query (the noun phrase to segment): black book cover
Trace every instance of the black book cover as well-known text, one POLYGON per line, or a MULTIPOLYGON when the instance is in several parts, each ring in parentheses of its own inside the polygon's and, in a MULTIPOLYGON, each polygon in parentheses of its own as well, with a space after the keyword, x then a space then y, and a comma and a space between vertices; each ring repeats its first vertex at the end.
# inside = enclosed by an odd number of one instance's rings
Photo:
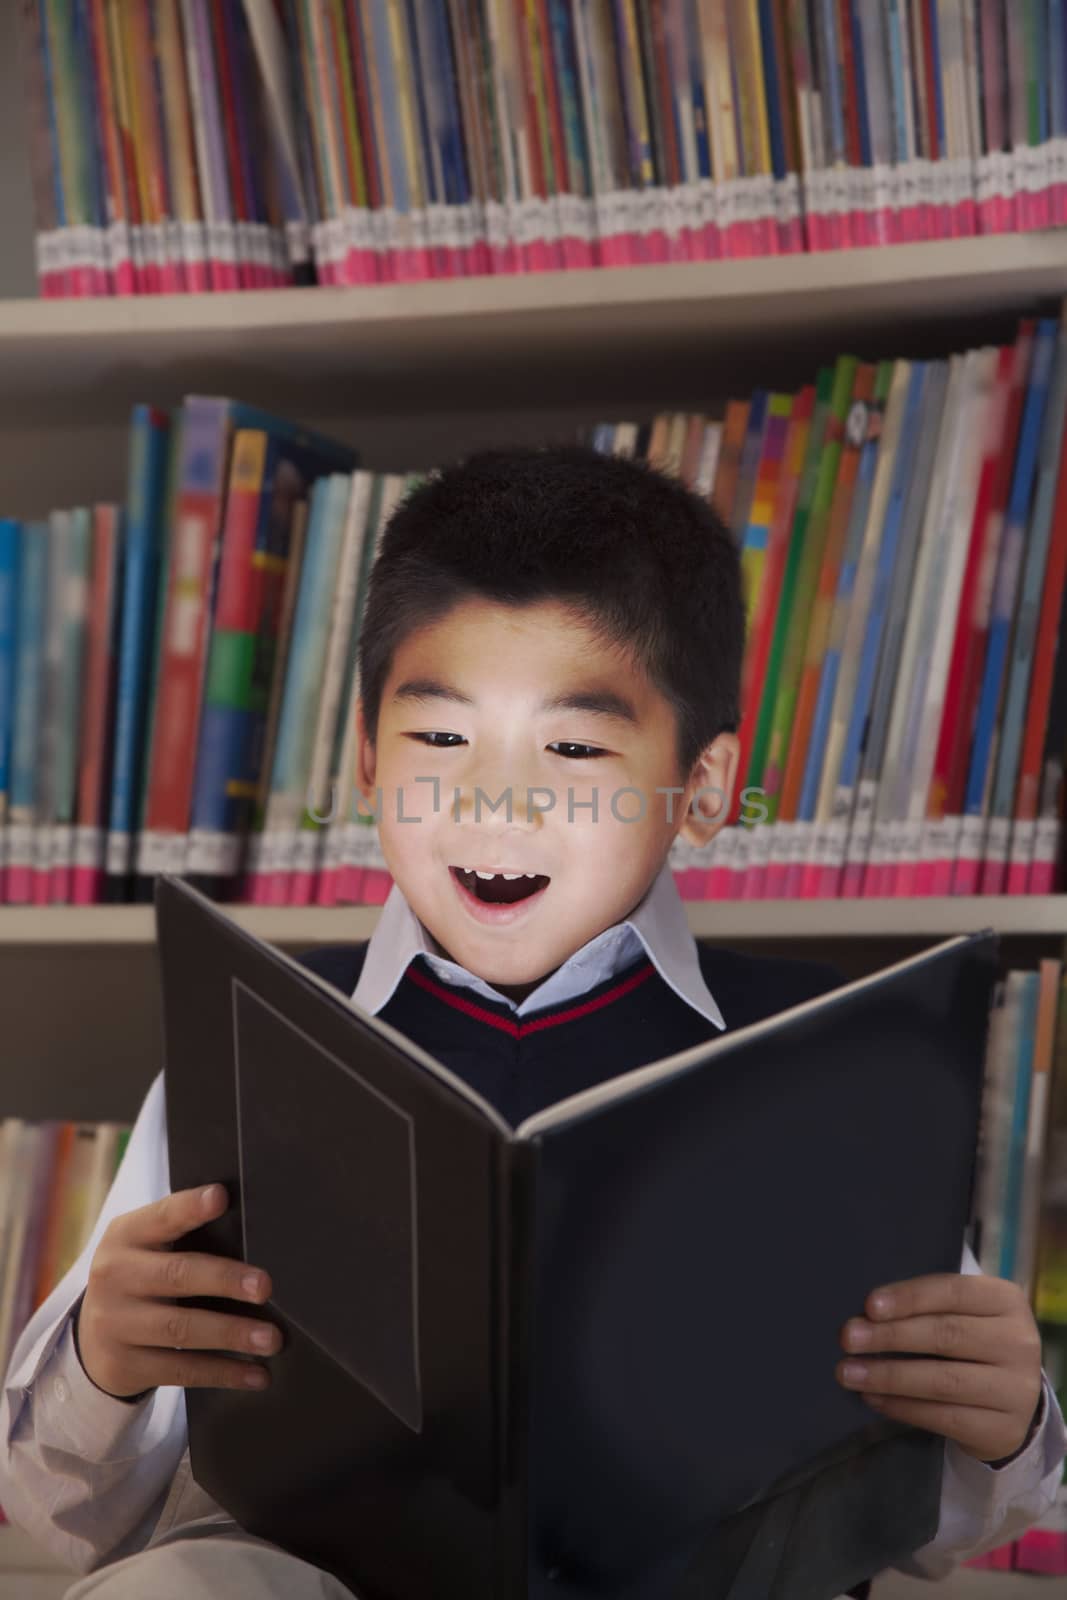
POLYGON ((232 1202, 227 1214, 188 1237, 187 1246, 247 1260, 271 1273, 274 1295, 265 1309, 285 1335, 267 1392, 186 1391, 193 1476, 245 1527, 334 1572, 364 1600, 613 1596, 634 1600, 830 1600, 930 1541, 938 1527, 943 1440, 881 1419, 836 1380, 840 1328, 879 1283, 958 1269, 971 1205, 986 1029, 995 973, 995 936, 961 937, 860 982, 601 1085, 539 1113, 515 1130, 446 1068, 176 880, 162 879, 156 899, 164 994, 167 1115, 172 1188, 224 1182, 232 1202))

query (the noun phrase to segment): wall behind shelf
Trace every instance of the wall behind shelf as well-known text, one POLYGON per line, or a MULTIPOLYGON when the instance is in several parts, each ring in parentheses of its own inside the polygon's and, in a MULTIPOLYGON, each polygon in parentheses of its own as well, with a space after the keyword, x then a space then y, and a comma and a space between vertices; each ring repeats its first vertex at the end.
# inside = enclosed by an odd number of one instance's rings
POLYGON ((27 122, 19 65, 17 6, 7 0, 0 5, 0 298, 36 295, 36 280, 33 246, 34 222, 26 130, 27 122))

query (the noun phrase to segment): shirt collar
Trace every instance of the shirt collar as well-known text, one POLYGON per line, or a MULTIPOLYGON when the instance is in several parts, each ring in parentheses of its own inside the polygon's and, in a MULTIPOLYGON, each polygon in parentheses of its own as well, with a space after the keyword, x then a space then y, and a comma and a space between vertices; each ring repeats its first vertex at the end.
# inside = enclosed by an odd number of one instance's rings
POLYGON ((696 946, 668 859, 641 901, 628 918, 602 931, 568 958, 521 1002, 514 1002, 446 956, 413 911, 398 886, 394 882, 370 940, 352 1000, 370 1015, 379 1012, 388 1002, 412 960, 421 954, 440 979, 512 1008, 518 1018, 541 1009, 563 1005, 633 964, 643 949, 663 980, 680 998, 720 1030, 727 1027, 718 1006, 703 980, 696 946))

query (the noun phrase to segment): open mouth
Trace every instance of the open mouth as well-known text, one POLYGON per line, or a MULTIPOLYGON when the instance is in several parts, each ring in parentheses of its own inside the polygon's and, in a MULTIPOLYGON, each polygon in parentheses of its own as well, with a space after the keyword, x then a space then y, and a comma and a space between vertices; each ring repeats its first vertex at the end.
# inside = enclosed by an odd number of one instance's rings
POLYGON ((466 892, 484 904, 495 905, 510 905, 528 899, 548 886, 550 880, 548 876, 530 873, 514 873, 501 870, 492 872, 452 866, 450 870, 455 879, 466 892))

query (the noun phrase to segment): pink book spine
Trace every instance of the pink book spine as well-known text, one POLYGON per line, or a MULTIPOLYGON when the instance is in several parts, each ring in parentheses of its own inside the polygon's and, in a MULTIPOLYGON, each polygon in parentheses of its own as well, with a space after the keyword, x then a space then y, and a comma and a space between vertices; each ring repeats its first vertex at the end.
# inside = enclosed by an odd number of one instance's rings
POLYGON ((956 860, 954 869, 952 893, 958 895, 973 895, 979 893, 980 862, 976 860, 956 860))
POLYGON ((787 863, 781 860, 772 860, 764 867, 755 869, 756 873, 762 875, 763 885, 762 898, 773 899, 779 899, 785 897, 788 871, 787 863))
POLYGON ((1048 1575, 1067 1575, 1067 1531, 1035 1527, 1026 1531, 1015 1544, 1015 1570, 1048 1575))
POLYGON ((6 903, 24 905, 33 903, 32 890, 33 871, 26 865, 9 865, 6 875, 6 903))
POLYGON ((316 881, 317 875, 315 871, 300 868, 294 871, 290 879, 287 903, 291 906, 306 907, 316 903, 316 881))
POLYGON ((85 867, 75 865, 72 875, 71 903, 78 905, 87 905, 99 903, 102 897, 104 874, 102 869, 85 867))
POLYGON ((708 875, 704 869, 690 867, 675 872, 674 876, 680 897, 684 900, 691 901, 699 901, 703 899, 705 879, 708 875))
POLYGON ((895 870, 895 879, 892 891, 896 897, 909 898, 916 896, 919 892, 917 885, 920 868, 920 864, 913 862, 899 864, 895 870))
POLYGON ((1008 867, 1005 890, 1001 891, 1011 895, 1023 895, 1029 892, 1028 888, 1030 876, 1030 864, 1014 861, 1008 867))
POLYGON ((356 867, 354 862, 346 861, 341 870, 341 885, 339 885, 339 894, 342 906, 363 906, 363 867, 356 867))
POLYGON ((1055 869, 1051 864, 1034 862, 1031 866, 1029 876, 1028 891, 1031 894, 1049 895, 1055 891, 1055 869))
POLYGON ((853 862, 846 864, 841 874, 840 886, 838 892, 841 898, 861 898, 864 880, 864 864, 853 862))
POLYGON ((785 879, 784 896, 790 899, 797 899, 804 898, 804 887, 806 868, 806 864, 792 861, 787 867, 785 879))
POLYGON ((1006 862, 987 858, 981 865, 980 884, 978 892, 984 895, 999 895, 1004 893, 1007 877, 1006 862))
POLYGON ((391 874, 384 868, 366 868, 364 872, 364 878, 362 888, 362 903, 368 905, 383 905, 387 899, 393 882, 391 874))
POLYGON ((934 887, 937 864, 932 860, 925 860, 919 862, 916 868, 914 894, 921 897, 930 896, 938 892, 934 887))

